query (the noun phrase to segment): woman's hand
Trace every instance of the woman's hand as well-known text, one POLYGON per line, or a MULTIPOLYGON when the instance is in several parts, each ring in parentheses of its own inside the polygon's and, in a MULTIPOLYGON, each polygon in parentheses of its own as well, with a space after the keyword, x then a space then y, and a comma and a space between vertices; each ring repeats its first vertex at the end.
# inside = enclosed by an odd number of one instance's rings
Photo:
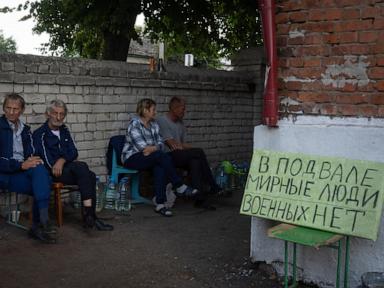
POLYGON ((148 156, 149 155, 157 150, 157 147, 155 146, 148 146, 144 148, 143 153, 144 156, 148 156))

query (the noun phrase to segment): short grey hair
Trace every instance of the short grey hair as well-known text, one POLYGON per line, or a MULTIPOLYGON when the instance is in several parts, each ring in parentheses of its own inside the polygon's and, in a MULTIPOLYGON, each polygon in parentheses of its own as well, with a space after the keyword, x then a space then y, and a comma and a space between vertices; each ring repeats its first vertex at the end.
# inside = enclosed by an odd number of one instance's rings
POLYGON ((56 100, 52 100, 49 105, 48 105, 46 109, 46 113, 51 112, 53 109, 53 107, 60 107, 64 109, 64 112, 66 116, 67 114, 67 110, 68 112, 66 104, 61 100, 55 99, 56 100))
POLYGON ((185 99, 182 98, 177 96, 173 96, 175 97, 172 97, 170 101, 168 107, 169 105, 169 110, 172 110, 173 107, 177 105, 184 104, 185 106, 186 102, 185 99))

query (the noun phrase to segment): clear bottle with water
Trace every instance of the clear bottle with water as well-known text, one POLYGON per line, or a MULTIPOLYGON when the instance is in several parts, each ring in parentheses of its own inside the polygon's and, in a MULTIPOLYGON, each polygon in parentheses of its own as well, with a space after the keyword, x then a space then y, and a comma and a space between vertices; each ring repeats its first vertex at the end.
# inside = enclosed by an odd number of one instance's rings
POLYGON ((113 209, 115 208, 116 192, 116 186, 114 182, 109 177, 108 180, 105 191, 105 195, 104 208, 107 209, 113 209))
POLYGON ((243 163, 239 165, 240 174, 239 177, 240 178, 239 181, 240 182, 239 184, 241 189, 244 189, 246 185, 248 175, 249 165, 248 163, 244 161, 243 163))
POLYGON ((104 206, 104 186, 102 182, 101 184, 100 177, 101 176, 96 176, 96 211, 97 213, 101 212, 104 206))
POLYGON ((122 178, 118 186, 118 189, 116 194, 115 209, 117 211, 122 212, 120 213, 125 213, 131 210, 131 197, 130 182, 130 178, 126 177, 125 177, 123 178, 122 178))
POLYGON ((73 203, 73 207, 77 209, 82 207, 81 206, 82 204, 80 191, 75 191, 72 193, 73 197, 72 195, 73 199, 72 197, 73 203))
POLYGON ((218 186, 219 185, 225 192, 228 188, 228 176, 225 172, 222 166, 220 164, 216 169, 215 175, 215 179, 218 186))

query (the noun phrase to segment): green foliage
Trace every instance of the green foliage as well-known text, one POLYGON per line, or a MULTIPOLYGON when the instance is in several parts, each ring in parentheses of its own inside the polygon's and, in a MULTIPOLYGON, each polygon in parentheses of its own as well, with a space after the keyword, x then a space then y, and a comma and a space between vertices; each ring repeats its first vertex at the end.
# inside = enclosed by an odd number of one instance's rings
POLYGON ((50 50, 53 54, 69 56, 77 55, 90 58, 118 60, 125 61, 131 39, 140 41, 138 33, 135 29, 134 25, 137 15, 143 12, 146 19, 146 26, 142 35, 150 37, 154 41, 165 41, 167 48, 167 54, 176 58, 181 58, 186 53, 192 53, 198 61, 214 66, 218 63, 219 57, 228 56, 242 48, 261 44, 260 22, 257 9, 257 1, 252 0, 108 0, 39 0, 25 3, 16 8, 3 7, 0 12, 11 12, 15 9, 25 10, 29 13, 23 19, 33 18, 37 21, 33 30, 38 33, 47 32, 50 36, 49 42, 42 49, 47 54, 50 50))
POLYGON ((205 62, 211 66, 216 66, 220 57, 229 57, 240 49, 262 44, 262 39, 260 19, 257 8, 257 1, 251 0, 174 0, 144 1, 144 7, 143 11, 146 18, 146 22, 147 26, 145 31, 152 39, 164 41, 167 45, 167 54, 177 56, 187 53, 193 54, 198 61, 205 62))
POLYGON ((3 7, 0 11, 6 13, 15 10, 27 10, 28 13, 22 20, 28 19, 32 17, 37 21, 33 31, 37 33, 47 32, 50 36, 49 42, 41 49, 47 54, 49 50, 55 55, 62 55, 66 56, 77 55, 89 58, 118 60, 125 61, 127 56, 128 47, 131 39, 137 39, 138 36, 134 28, 135 19, 140 12, 140 0, 113 0, 109 1, 103 0, 42 0, 38 1, 26 1, 24 5, 20 5, 16 8, 3 7))
POLYGON ((15 40, 11 37, 7 38, 4 37, 2 30, 0 30, 0 53, 5 52, 11 53, 15 53, 16 51, 16 44, 15 40))

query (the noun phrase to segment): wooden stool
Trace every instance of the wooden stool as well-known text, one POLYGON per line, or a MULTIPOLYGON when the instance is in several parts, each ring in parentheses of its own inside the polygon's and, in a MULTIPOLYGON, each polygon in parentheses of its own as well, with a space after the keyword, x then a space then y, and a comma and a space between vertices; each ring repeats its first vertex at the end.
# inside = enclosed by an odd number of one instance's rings
POLYGON ((74 185, 64 185, 63 183, 59 182, 55 182, 52 184, 52 188, 54 192, 56 221, 57 222, 57 226, 60 227, 63 225, 63 213, 62 200, 62 196, 65 192, 65 194, 73 192, 78 190, 78 186, 74 185))

